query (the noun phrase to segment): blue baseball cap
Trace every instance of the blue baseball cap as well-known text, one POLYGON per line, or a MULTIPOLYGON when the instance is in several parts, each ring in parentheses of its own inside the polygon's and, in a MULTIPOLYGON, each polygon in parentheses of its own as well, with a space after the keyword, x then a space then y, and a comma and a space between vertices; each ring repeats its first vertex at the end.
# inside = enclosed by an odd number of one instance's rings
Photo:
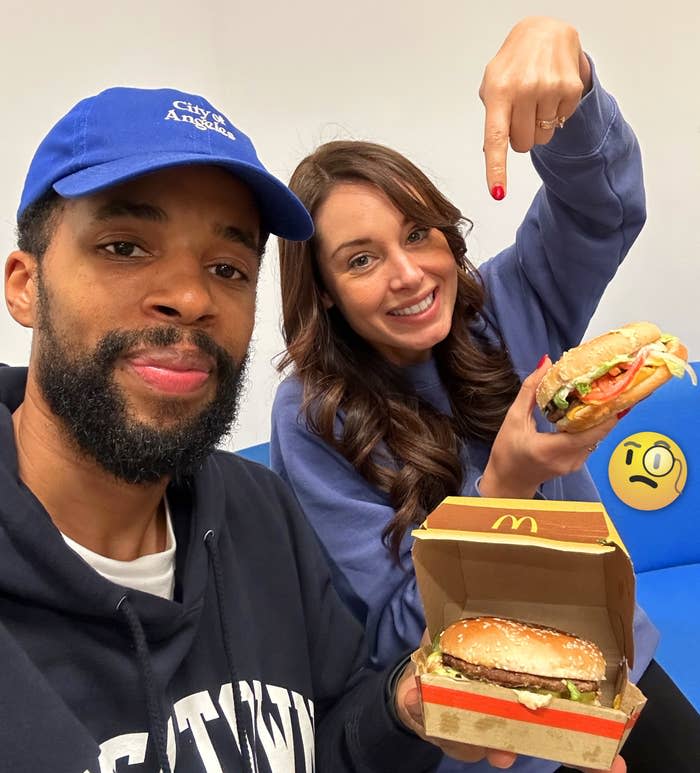
POLYGON ((202 97, 170 89, 144 89, 116 87, 82 100, 55 125, 39 146, 29 168, 18 212, 18 219, 26 209, 53 188, 62 197, 75 198, 95 193, 153 171, 187 164, 213 164, 227 169, 248 185, 256 198, 264 230, 287 239, 300 241, 309 238, 313 232, 312 218, 297 197, 280 181, 268 172, 260 161, 250 139, 202 97))

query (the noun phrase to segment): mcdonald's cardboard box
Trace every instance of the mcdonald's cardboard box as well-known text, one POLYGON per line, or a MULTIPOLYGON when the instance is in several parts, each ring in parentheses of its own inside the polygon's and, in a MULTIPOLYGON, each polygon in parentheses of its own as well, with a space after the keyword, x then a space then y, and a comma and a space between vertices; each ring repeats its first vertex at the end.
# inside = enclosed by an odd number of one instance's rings
POLYGON ((456 619, 485 615, 507 617, 568 631, 597 643, 608 664, 598 707, 555 697, 545 707, 527 708, 518 690, 467 679, 459 679, 427 672, 425 662, 432 649, 429 644, 413 653, 426 730, 429 735, 512 751, 572 765, 606 769, 612 764, 647 699, 628 679, 627 670, 633 663, 634 573, 628 553, 601 503, 448 497, 414 531, 413 559, 431 640, 456 619))

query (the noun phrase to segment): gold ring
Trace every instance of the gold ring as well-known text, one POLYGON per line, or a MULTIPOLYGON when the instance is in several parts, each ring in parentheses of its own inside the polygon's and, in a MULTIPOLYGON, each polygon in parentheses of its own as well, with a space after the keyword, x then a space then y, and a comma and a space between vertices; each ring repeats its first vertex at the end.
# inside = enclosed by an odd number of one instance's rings
POLYGON ((558 128, 563 128, 566 121, 566 117, 562 116, 558 116, 552 119, 536 119, 536 125, 539 129, 546 130, 550 130, 558 128))
POLYGON ((592 446, 587 448, 587 450, 589 453, 593 453, 598 447, 599 446, 599 442, 597 442, 592 446))

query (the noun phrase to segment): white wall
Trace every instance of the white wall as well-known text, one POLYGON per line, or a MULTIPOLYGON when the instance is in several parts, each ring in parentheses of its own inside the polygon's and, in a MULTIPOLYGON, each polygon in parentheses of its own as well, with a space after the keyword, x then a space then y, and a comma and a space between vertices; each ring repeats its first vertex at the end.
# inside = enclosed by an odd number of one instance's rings
MULTIPOLYGON (((285 181, 298 160, 322 141, 340 137, 370 139, 392 145, 420 164, 475 223, 470 255, 479 262, 510 242, 537 184, 527 156, 510 156, 510 195, 501 204, 492 201, 485 188, 482 164, 482 107, 476 95, 483 68, 513 24, 525 13, 554 14, 576 25, 606 87, 614 93, 639 136, 645 160, 649 215, 646 227, 606 295, 592 323, 591 334, 636 318, 649 318, 688 341, 692 359, 700 359, 698 196, 700 189, 700 101, 697 96, 700 7, 696 0, 668 0, 661 4, 609 0, 476 3, 463 0, 385 2, 381 0, 268 2, 147 0, 100 3, 88 0, 2 0, 0 7, 0 71, 3 81, 0 109, 0 251, 9 252, 14 246, 14 216, 26 169, 34 149, 52 123, 80 98, 112 85, 170 86, 203 94, 253 137, 264 162, 285 181)), ((250 390, 232 446, 241 447, 266 440, 269 432, 269 409, 277 378, 270 361, 281 349, 275 249, 268 252, 259 297, 258 322, 250 390)), ((10 319, 3 306, 0 312, 0 360, 14 364, 27 363, 30 336, 10 319)))

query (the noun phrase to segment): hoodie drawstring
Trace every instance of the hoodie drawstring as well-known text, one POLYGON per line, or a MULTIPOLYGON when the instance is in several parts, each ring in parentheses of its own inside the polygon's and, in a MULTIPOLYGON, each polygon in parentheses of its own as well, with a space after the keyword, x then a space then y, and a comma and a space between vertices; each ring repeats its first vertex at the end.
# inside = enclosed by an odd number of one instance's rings
POLYGON ((117 604, 117 609, 126 619, 135 647, 138 663, 144 683, 149 719, 149 726, 155 745, 159 765, 162 773, 171 773, 167 752, 167 746, 166 727, 155 683, 150 656, 144 631, 138 616, 131 606, 125 594, 117 604))
POLYGON ((230 635, 227 621, 223 575, 218 549, 213 530, 208 530, 204 536, 204 540, 210 560, 213 572, 224 648, 228 664, 232 685, 234 704, 234 711, 242 759, 245 773, 253 773, 253 765, 248 753, 247 735, 242 720, 243 715, 242 700, 239 681, 234 662, 230 635))

